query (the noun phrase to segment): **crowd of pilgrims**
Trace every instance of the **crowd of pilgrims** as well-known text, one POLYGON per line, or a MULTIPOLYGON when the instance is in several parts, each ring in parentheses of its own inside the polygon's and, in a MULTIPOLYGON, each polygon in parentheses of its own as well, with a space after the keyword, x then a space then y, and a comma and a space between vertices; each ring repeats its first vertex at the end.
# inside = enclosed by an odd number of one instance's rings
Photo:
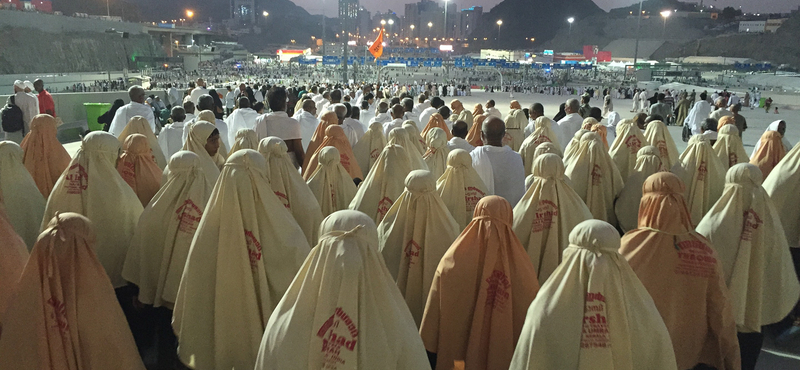
POLYGON ((0 369, 144 369, 144 361, 159 369, 679 369, 754 369, 768 324, 791 330, 800 291, 796 270, 800 258, 799 145, 790 150, 779 132, 769 128, 748 157, 732 116, 721 118, 715 143, 704 133, 693 135, 681 154, 662 121, 655 119, 630 120, 612 111, 601 124, 593 108, 570 98, 559 121, 546 118, 542 105, 497 107, 492 100, 469 111, 455 98, 447 105, 441 97, 394 95, 384 86, 362 86, 356 91, 341 91, 335 86, 313 85, 293 99, 282 86, 271 86, 265 98, 272 113, 260 114, 251 108, 246 91, 237 97, 236 108, 221 119, 202 81, 182 98, 199 108, 192 118, 180 104, 172 108, 170 123, 161 128, 143 107, 144 89, 130 88, 131 103, 117 110, 109 130, 88 133, 72 159, 56 138, 56 119, 44 113, 34 117, 23 143, 0 141, 0 369))

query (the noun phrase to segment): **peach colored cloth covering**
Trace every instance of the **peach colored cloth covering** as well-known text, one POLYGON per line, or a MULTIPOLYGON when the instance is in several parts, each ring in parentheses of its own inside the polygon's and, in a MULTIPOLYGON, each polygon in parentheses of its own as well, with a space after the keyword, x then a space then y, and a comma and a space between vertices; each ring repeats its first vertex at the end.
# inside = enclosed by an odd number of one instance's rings
POLYGON ((288 153, 288 149, 284 141, 280 138, 271 136, 261 140, 258 147, 259 151, 264 157, 267 163, 267 176, 270 186, 280 201, 291 213, 303 231, 310 245, 316 244, 319 225, 323 218, 320 206, 314 194, 295 167, 288 153))
POLYGON ((152 151, 145 136, 138 134, 133 134, 128 136, 123 145, 123 152, 117 162, 117 170, 122 178, 133 189, 143 206, 147 205, 160 188, 162 172, 155 163, 152 151))
POLYGON ((423 345, 411 315, 379 253, 376 226, 369 216, 357 211, 345 210, 336 212, 325 219, 320 226, 320 242, 314 247, 268 322, 262 338, 255 370, 413 370, 430 369, 423 345))
POLYGON ((601 139, 603 143, 606 150, 609 150, 609 146, 607 138, 607 128, 605 125, 598 123, 595 124, 590 127, 590 131, 597 133, 598 135, 601 139))
POLYGON ((592 214, 581 198, 573 189, 564 175, 564 167, 560 157, 554 154, 544 154, 535 160, 533 166, 532 183, 520 201, 514 208, 513 230, 526 250, 533 265, 537 272, 538 281, 545 281, 561 262, 563 252, 569 243, 569 233, 579 223, 592 218, 592 214))
POLYGON ((482 124, 486 117, 483 108, 481 104, 476 104, 472 113, 473 115, 474 123, 470 128, 466 137, 466 139, 471 145, 476 146, 482 146, 483 144, 481 134, 482 124))
POLYGON ((176 299, 178 289, 192 240, 214 186, 204 175, 200 157, 190 151, 179 151, 170 158, 169 166, 170 173, 162 188, 145 208, 135 230, 121 275, 128 281, 138 286, 139 290, 138 298, 140 302, 158 307, 163 306, 172 309, 176 299))
POLYGON ((362 173, 366 176, 374 164, 383 148, 386 146, 386 139, 383 133, 383 125, 379 122, 374 122, 370 124, 369 128, 364 135, 356 144, 352 149, 362 173))
POLYGON ((692 225, 696 225, 720 197, 724 184, 725 171, 712 147, 708 138, 704 135, 694 135, 689 141, 687 147, 680 157, 678 162, 670 170, 677 175, 685 185, 686 189, 685 197, 691 217, 692 225))
POLYGON ((326 217, 334 212, 348 208, 357 192, 357 188, 350 176, 341 164, 338 150, 334 147, 325 147, 320 151, 318 167, 307 182, 308 185, 318 202, 323 216, 326 217))
POLYGON ((434 176, 436 180, 445 172, 447 165, 447 160, 450 150, 447 145, 448 141, 446 138, 445 131, 437 127, 428 131, 427 142, 428 149, 423 156, 423 158, 429 170, 434 176))
POLYGON ((19 235, 15 232, 9 221, 3 205, 0 204, 0 334, 2 334, 2 315, 13 294, 16 290, 18 282, 29 256, 29 253, 26 245, 19 235))
MULTIPOLYGON (((731 115, 732 116, 725 116, 721 118, 718 122, 717 130, 718 132, 726 125, 733 125, 735 128, 735 117, 731 115)), ((738 132, 738 127, 736 130, 737 134, 738 132)))
POLYGON ((677 370, 677 365, 669 333, 652 299, 627 262, 618 252, 620 240, 617 230, 609 224, 598 220, 587 220, 576 226, 569 235, 569 244, 564 253, 564 260, 544 284, 529 309, 510 370, 677 370))
POLYGON ((167 161, 155 135, 152 130, 148 120, 140 116, 133 116, 121 133, 118 138, 121 145, 124 145, 125 141, 129 135, 136 134, 141 134, 145 136, 153 153, 154 158, 156 163, 161 170, 165 169, 167 165, 167 161))
POLYGON ((783 228, 771 200, 761 185, 762 174, 759 168, 751 164, 737 164, 727 172, 725 189, 720 199, 697 226, 697 232, 707 237, 718 254, 727 285, 730 290, 738 332, 760 332, 762 327, 782 320, 796 304, 800 295, 800 284, 797 279, 783 228))
POLYGON ((318 158, 320 150, 325 147, 330 146, 336 147, 340 154, 340 162, 350 175, 352 179, 363 179, 364 177, 359 166, 343 128, 338 125, 331 125, 325 131, 325 137, 313 154, 309 154, 311 158, 303 175, 305 180, 308 180, 314 172, 318 164, 318 158))
POLYGON ((29 250, 33 247, 39 234, 47 199, 42 196, 33 178, 23 164, 24 152, 19 145, 11 141, 0 141, 0 190, 8 219, 15 231, 25 242, 29 250))
POLYGON ((94 247, 95 236, 92 224, 88 219, 78 214, 66 212, 58 215, 46 223, 47 227, 36 244, 20 280, 18 293, 2 316, 3 332, 0 341, 0 368, 19 370, 145 370, 126 319, 120 307, 111 284, 95 254, 94 247))
POLYGON ((624 120, 618 124, 616 131, 617 136, 610 149, 609 153, 616 165, 623 180, 626 181, 628 177, 634 170, 637 154, 640 148, 649 144, 641 131, 634 121, 630 120, 624 120))
POLYGON ((406 154, 409 160, 409 164, 412 170, 419 170, 417 169, 429 170, 422 156, 425 152, 421 152, 415 149, 415 145, 413 141, 417 140, 417 136, 410 133, 406 128, 401 127, 399 128, 395 128, 390 131, 387 140, 387 145, 397 145, 406 149, 406 154))
POLYGON ((449 141, 452 137, 451 133, 444 121, 444 118, 438 113, 433 113, 430 118, 420 135, 422 139, 427 141, 428 133, 431 129, 436 128, 440 128, 445 132, 446 136, 446 140, 449 141))
POLYGON ((329 111, 319 117, 320 121, 315 130, 312 136, 308 146, 305 151, 305 158, 302 167, 302 173, 305 177, 307 172, 313 173, 313 171, 307 171, 307 167, 310 163, 312 154, 316 153, 321 144, 324 139, 327 128, 332 125, 339 125, 338 118, 335 112, 329 111))
POLYGON ((592 132, 588 132, 581 137, 580 146, 566 168, 565 175, 571 180, 571 184, 576 193, 583 199, 594 218, 602 220, 614 225, 618 223, 614 208, 614 202, 624 186, 622 178, 609 154, 605 151, 598 135, 592 132))
POLYGON ((349 209, 361 211, 373 218, 377 223, 381 221, 391 207, 404 190, 404 180, 411 170, 406 152, 414 149, 407 150, 400 146, 389 143, 385 147, 373 169, 367 177, 358 187, 357 193, 349 205, 349 209))
POLYGON ((665 124, 661 121, 652 121, 646 125, 647 127, 643 135, 649 144, 657 148, 660 156, 663 167, 667 169, 672 168, 673 165, 678 162, 680 154, 674 141, 665 124))
POLYGON ((745 163, 749 161, 749 157, 744 148, 742 140, 739 134, 738 128, 734 125, 725 125, 720 128, 717 140, 714 145, 713 148, 722 165, 723 169, 727 171, 728 168, 740 163, 745 163))
POLYGON ((242 149, 229 157, 215 186, 193 239, 175 302, 172 326, 179 340, 178 355, 183 364, 195 369, 250 369, 254 367, 262 335, 270 315, 286 291, 310 250, 304 234, 291 215, 275 196, 266 177, 266 160, 257 151, 242 149))
POLYGON ((236 134, 235 139, 228 154, 228 157, 238 150, 245 149, 258 150, 259 140, 258 142, 258 137, 254 130, 245 128, 244 128, 237 131, 236 134))
POLYGON ((534 132, 525 139, 520 146, 519 152, 522 157, 526 176, 531 174, 532 165, 535 158, 534 153, 538 147, 545 143, 552 143, 558 150, 559 155, 561 156, 560 144, 558 143, 558 139, 552 128, 554 124, 549 118, 542 116, 534 120, 534 132))
POLYGON ((783 158, 787 154, 783 144, 781 135, 776 131, 765 131, 760 140, 760 145, 757 150, 750 159, 750 164, 755 165, 761 169, 764 178, 768 177, 773 169, 783 158))
POLYGON ((798 194, 800 194, 800 145, 796 145, 773 170, 765 180, 763 186, 769 195, 775 207, 784 229, 789 247, 796 248, 800 247, 800 209, 797 205, 798 194))
POLYGON ((435 274, 422 322, 420 332, 427 351, 437 354, 437 370, 451 370, 455 362, 463 361, 465 370, 487 369, 491 370, 508 369, 524 322, 528 307, 535 297, 539 287, 534 268, 524 249, 511 228, 512 212, 510 204, 500 196, 489 196, 482 199, 476 207, 473 220, 451 246, 442 259, 435 274))
POLYGON ((443 255, 458 236, 461 230, 435 190, 436 178, 428 171, 416 170, 409 173, 405 181, 406 189, 388 211, 385 217, 378 226, 378 231, 380 251, 388 269, 405 299, 416 324, 420 324, 435 272, 443 255))
POLYGON ((633 172, 629 177, 615 202, 614 207, 619 224, 620 229, 625 232, 636 228, 638 223, 638 216, 639 206, 642 195, 642 187, 646 179, 655 173, 667 170, 663 167, 659 151, 655 146, 650 145, 642 147, 637 154, 637 162, 633 172))
POLYGON ((487 188, 477 172, 472 165, 472 159, 469 153, 461 149, 455 149, 448 154, 447 164, 447 168, 441 177, 437 180, 436 187, 437 191, 453 217, 459 225, 460 230, 463 230, 471 220, 475 208, 477 204, 488 192, 487 188))
POLYGON ((30 132, 23 140, 20 146, 25 152, 23 162, 35 181, 38 188, 44 198, 48 197, 57 179, 69 164, 71 158, 61 143, 57 139, 56 119, 47 114, 39 114, 32 119, 30 126, 30 132))
POLYGON ((85 136, 78 151, 67 169, 58 180, 47 203, 41 228, 43 230, 47 227, 48 221, 60 212, 76 212, 92 220, 97 235, 94 249, 112 284, 116 288, 124 286, 128 283, 122 278, 121 273, 131 240, 143 209, 142 204, 136 194, 120 175, 115 167, 117 162, 120 145, 116 137, 106 132, 96 131, 85 136))
POLYGON ((410 141, 414 144, 414 146, 422 156, 427 150, 428 146, 425 138, 422 137, 415 121, 411 120, 406 120, 401 127, 405 129, 409 136, 410 141))
POLYGON ((701 362, 721 370, 740 370, 740 356, 735 323, 731 302, 717 254, 705 238, 693 230, 688 209, 683 197, 685 186, 676 175, 661 171, 645 180, 639 214, 638 228, 627 233, 622 238, 620 251, 650 294, 670 333, 679 369, 690 369, 701 362))

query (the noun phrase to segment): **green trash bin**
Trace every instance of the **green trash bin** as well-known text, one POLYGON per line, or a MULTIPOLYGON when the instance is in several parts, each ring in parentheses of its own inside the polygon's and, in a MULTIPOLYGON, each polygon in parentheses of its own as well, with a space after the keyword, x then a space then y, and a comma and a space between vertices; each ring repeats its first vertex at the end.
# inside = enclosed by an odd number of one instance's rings
POLYGON ((112 104, 108 103, 83 103, 86 111, 88 127, 90 131, 99 131, 103 129, 103 124, 98 123, 98 118, 106 112, 111 108, 112 104))

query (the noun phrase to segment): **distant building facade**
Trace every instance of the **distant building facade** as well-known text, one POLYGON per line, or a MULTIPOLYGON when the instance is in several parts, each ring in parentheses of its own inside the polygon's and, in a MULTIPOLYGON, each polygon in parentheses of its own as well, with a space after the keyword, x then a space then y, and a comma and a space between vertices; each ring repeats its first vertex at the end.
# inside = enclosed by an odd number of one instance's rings
POLYGON ((772 33, 776 32, 779 27, 786 21, 786 18, 779 19, 756 20, 740 21, 739 24, 739 33, 763 33, 768 32, 772 33))

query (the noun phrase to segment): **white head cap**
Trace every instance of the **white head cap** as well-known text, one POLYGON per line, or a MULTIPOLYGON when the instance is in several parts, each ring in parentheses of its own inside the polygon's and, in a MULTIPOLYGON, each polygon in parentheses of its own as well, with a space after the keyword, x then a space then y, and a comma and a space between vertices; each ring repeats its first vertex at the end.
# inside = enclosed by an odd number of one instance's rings
POLYGON ((25 88, 25 86, 24 82, 20 80, 16 80, 14 83, 14 86, 18 88, 23 89, 25 88))
POLYGON ((25 80, 24 83, 24 87, 30 89, 30 90, 34 90, 34 88, 33 84, 29 80, 25 80))

